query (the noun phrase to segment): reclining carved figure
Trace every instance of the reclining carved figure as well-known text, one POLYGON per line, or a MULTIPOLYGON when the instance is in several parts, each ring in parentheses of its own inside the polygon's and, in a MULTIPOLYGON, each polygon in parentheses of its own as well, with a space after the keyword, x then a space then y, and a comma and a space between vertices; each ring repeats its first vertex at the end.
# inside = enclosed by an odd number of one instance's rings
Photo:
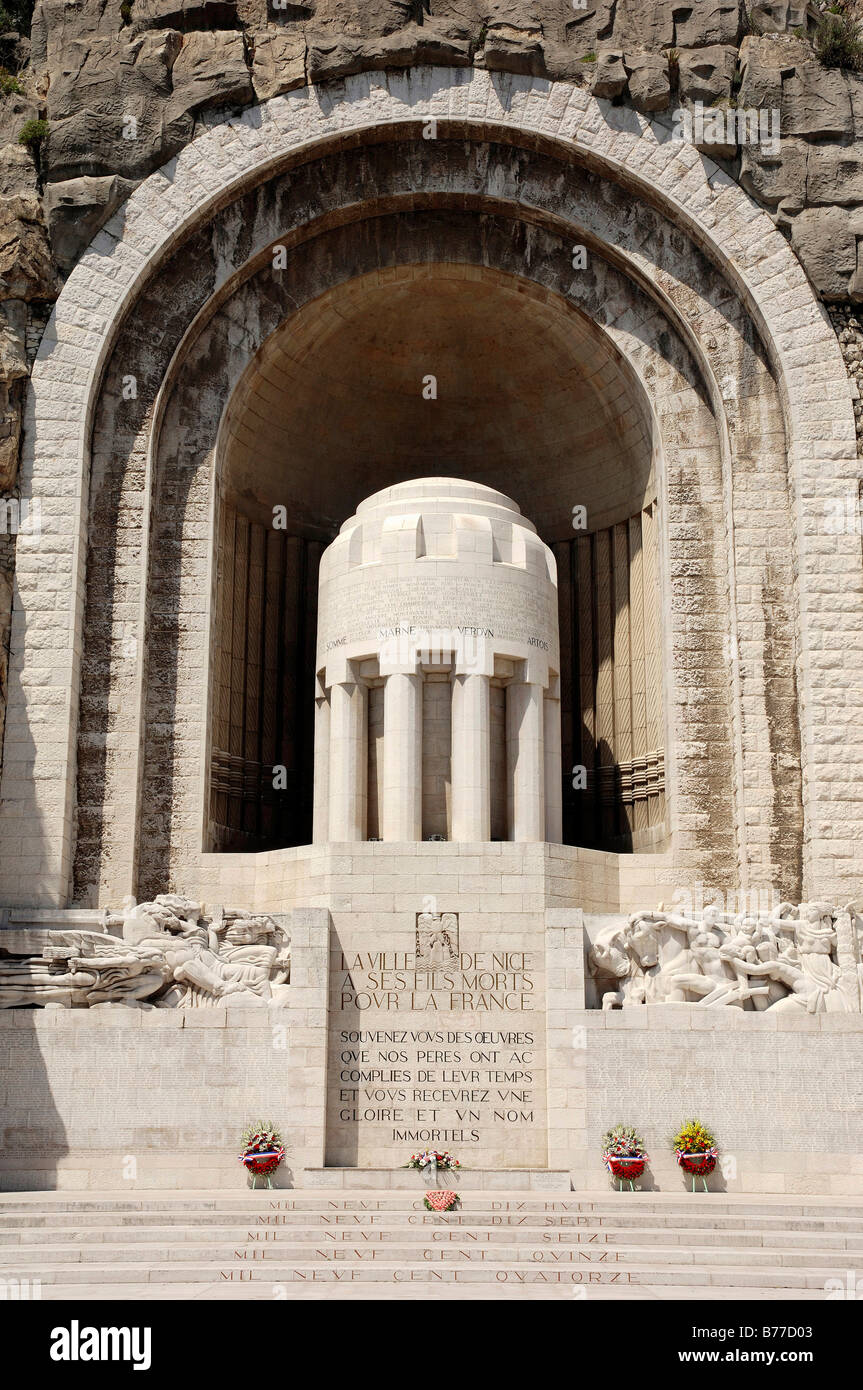
POLYGON ((289 937, 272 918, 233 908, 218 908, 210 919, 202 919, 200 904, 176 895, 158 895, 152 902, 136 905, 128 899, 120 913, 109 914, 108 925, 121 929, 122 936, 89 931, 65 930, 24 934, 36 938, 32 954, 13 954, 5 949, 0 935, 0 1007, 41 1006, 88 1007, 107 1002, 138 1003, 144 1001, 159 1007, 207 1007, 225 999, 264 1006, 286 1002, 290 967, 289 937), (37 939, 42 946, 41 955, 36 954, 37 939))

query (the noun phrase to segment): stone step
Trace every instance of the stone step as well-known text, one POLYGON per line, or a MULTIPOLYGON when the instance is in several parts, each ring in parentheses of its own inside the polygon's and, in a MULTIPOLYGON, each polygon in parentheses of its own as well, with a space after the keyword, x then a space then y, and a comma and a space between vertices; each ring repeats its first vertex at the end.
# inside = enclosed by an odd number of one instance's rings
POLYGON ((359 1229, 384 1226, 459 1225, 500 1230, 530 1227, 586 1231, 642 1229, 656 1233, 712 1230, 720 1233, 741 1230, 766 1233, 787 1231, 807 1235, 863 1235, 863 1217, 789 1218, 741 1213, 717 1214, 708 1206, 673 1214, 615 1209, 593 1213, 477 1212, 472 1201, 465 1202, 456 1213, 430 1213, 419 1199, 412 1207, 401 1210, 363 1211, 262 1211, 259 1206, 218 1211, 155 1210, 140 1212, 83 1211, 33 1212, 0 1215, 0 1245, 15 1239, 22 1230, 30 1231, 36 1239, 40 1231, 69 1230, 86 1231, 172 1229, 179 1223, 201 1230, 234 1227, 269 1229, 304 1227, 359 1229))
MULTIPOLYGON (((340 1192, 338 1196, 294 1189, 262 1189, 244 1194, 180 1195, 162 1191, 131 1196, 112 1194, 94 1198, 44 1192, 32 1193, 26 1198, 0 1193, 0 1217, 43 1212, 51 1216, 61 1213, 112 1213, 221 1211, 385 1211, 412 1210, 423 1201, 424 1186, 412 1191, 340 1192)), ((715 1215, 765 1215, 792 1219, 819 1218, 856 1219, 863 1222, 863 1199, 788 1202, 787 1198, 774 1202, 765 1197, 729 1198, 728 1194, 705 1192, 661 1195, 630 1193, 572 1194, 571 1198, 549 1197, 502 1191, 494 1192, 477 1191, 463 1194, 472 1211, 612 1215, 627 1207, 635 1211, 675 1216, 703 1208, 715 1215)))
POLYGON ((214 1212, 159 1209, 143 1212, 73 1212, 17 1212, 0 1216, 0 1245, 14 1243, 26 1231, 34 1242, 57 1229, 84 1233, 123 1230, 175 1229, 177 1225, 199 1230, 201 1239, 211 1230, 242 1226, 247 1229, 278 1230, 294 1227, 355 1230, 392 1226, 417 1226, 456 1225, 502 1230, 546 1227, 550 1230, 579 1230, 586 1233, 637 1229, 658 1234, 710 1230, 720 1236, 737 1230, 769 1236, 771 1232, 785 1232, 802 1236, 863 1236, 862 1218, 790 1218, 741 1212, 717 1213, 706 1207, 670 1215, 644 1211, 552 1212, 475 1211, 473 1202, 465 1202, 457 1212, 433 1213, 419 1203, 401 1211, 261 1211, 261 1207, 214 1212))
MULTIPOLYGON (((131 1283, 48 1284, 41 1291, 41 1301, 106 1301, 142 1303, 169 1299, 174 1302, 199 1301, 273 1301, 273 1290, 269 1282, 231 1282, 226 1280, 218 1283, 174 1283, 167 1285, 131 1283)), ((527 1284, 514 1287, 498 1281, 493 1290, 494 1301, 572 1301, 589 1297, 591 1302, 665 1300, 717 1303, 741 1298, 740 1287, 711 1284, 708 1289, 688 1284, 632 1285, 527 1284)), ((297 1282, 284 1286, 278 1293, 288 1301, 408 1301, 451 1301, 454 1295, 453 1284, 351 1283, 331 1283, 323 1287, 315 1281, 297 1282)), ((761 1288, 757 1292, 758 1301, 805 1302, 824 1302, 824 1288, 761 1288)), ((461 1285, 457 1284, 458 1301, 488 1300, 491 1295, 485 1284, 461 1285)))
POLYGON ((555 1285, 598 1287, 683 1286, 708 1292, 715 1286, 743 1291, 773 1289, 819 1289, 823 1299, 826 1278, 844 1278, 844 1268, 831 1271, 811 1266, 752 1265, 747 1254, 745 1264, 715 1264, 702 1261, 681 1268, 679 1260, 666 1265, 650 1260, 642 1250, 639 1262, 628 1265, 554 1268, 518 1258, 505 1263, 449 1264, 434 1267, 429 1262, 413 1263, 392 1257, 386 1262, 319 1264, 307 1260, 292 1262, 273 1260, 257 1262, 255 1267, 225 1269, 215 1262, 164 1261, 164 1253, 154 1262, 121 1263, 41 1263, 37 1272, 42 1287, 60 1283, 70 1286, 99 1284, 107 1286, 131 1282, 144 1285, 258 1283, 272 1286, 299 1283, 322 1287, 341 1284, 411 1284, 512 1286, 555 1285))
MULTIPOLYGON (((163 1244, 103 1245, 96 1249, 79 1245, 53 1245, 42 1248, 20 1247, 0 1258, 0 1271, 5 1270, 11 1275, 42 1271, 45 1266, 81 1265, 88 1267, 139 1265, 142 1260, 172 1268, 178 1264, 216 1263, 222 1269, 277 1265, 293 1259, 314 1265, 361 1267, 378 1264, 474 1267, 524 1263, 541 1268, 621 1268, 640 1265, 709 1268, 717 1266, 743 1266, 773 1270, 802 1268, 827 1270, 825 1277, 843 1277, 850 1261, 846 1252, 746 1249, 738 1247, 624 1246, 607 1247, 539 1246, 533 1242, 479 1248, 445 1244, 421 1246, 415 1243, 368 1245, 362 1247, 306 1245, 297 1250, 272 1245, 204 1244, 190 1241, 166 1248, 163 1244)), ((855 1261, 863 1269, 863 1257, 855 1261)))
POLYGON ((626 1245, 672 1246, 676 1248, 733 1246, 738 1249, 837 1252, 863 1256, 863 1233, 771 1231, 736 1228, 724 1230, 696 1227, 685 1231, 647 1227, 605 1227, 599 1230, 528 1223, 520 1226, 480 1226, 458 1213, 460 1220, 436 1217, 433 1222, 411 1225, 389 1218, 382 1224, 336 1228, 310 1225, 280 1226, 171 1224, 138 1226, 64 1227, 53 1226, 0 1232, 0 1264, 15 1260, 18 1252, 42 1253, 49 1247, 79 1248, 93 1252, 109 1247, 151 1245, 155 1248, 184 1244, 262 1247, 316 1245, 337 1249, 352 1243, 360 1248, 410 1243, 434 1247, 445 1243, 479 1248, 508 1244, 530 1244, 552 1248, 567 1246, 596 1249, 626 1245))
POLYGON ((420 1191, 328 1194, 303 1190, 184 1194, 0 1195, 0 1278, 39 1281, 48 1296, 91 1297, 96 1289, 108 1290, 110 1298, 178 1298, 444 1298, 684 1298, 713 1301, 734 1297, 823 1299, 828 1279, 843 1282, 863 1267, 863 1202, 805 1198, 797 1202, 712 1194, 590 1193, 559 1199, 507 1192, 464 1192, 462 1210, 444 1215, 426 1211, 420 1191))

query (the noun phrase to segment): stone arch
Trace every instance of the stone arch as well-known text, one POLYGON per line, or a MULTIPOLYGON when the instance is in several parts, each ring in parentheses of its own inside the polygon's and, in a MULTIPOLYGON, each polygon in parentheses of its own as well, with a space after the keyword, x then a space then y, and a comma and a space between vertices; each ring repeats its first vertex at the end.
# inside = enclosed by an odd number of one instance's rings
MULTIPOLYGON (((797 262, 783 240, 736 185, 689 146, 673 143, 660 127, 560 83, 462 70, 421 69, 402 74, 365 74, 329 88, 291 93, 210 131, 143 185, 96 239, 69 278, 40 350, 31 386, 22 469, 22 495, 41 497, 46 535, 38 551, 19 546, 0 834, 4 902, 68 902, 75 831, 76 759, 88 527, 91 429, 97 417, 102 374, 131 308, 180 240, 228 205, 242 188, 335 138, 348 143, 430 119, 521 141, 539 151, 553 144, 573 162, 635 192, 681 231, 680 249, 699 247, 756 326, 782 401, 782 421, 769 427, 787 459, 787 483, 794 522, 787 559, 794 572, 794 702, 799 706, 805 818, 804 865, 807 892, 854 892, 856 816, 854 790, 863 769, 863 734, 857 708, 845 699, 841 643, 831 618, 837 601, 860 612, 859 537, 831 536, 829 593, 818 577, 824 566, 821 503, 843 497, 858 477, 849 386, 834 337, 797 262), (841 752, 841 766, 821 737, 828 718, 841 752), (56 597, 43 584, 46 558, 58 580, 56 597)), ((632 277, 647 272, 635 228, 612 228, 606 254, 623 258, 632 277)), ((678 315, 695 338, 711 339, 710 317, 724 314, 720 295, 715 307, 680 304, 678 315)), ((719 399, 736 406, 720 357, 705 373, 719 399)), ((671 266, 653 266, 653 292, 675 302, 674 274, 671 266)), ((748 829, 750 843, 770 836, 760 811, 761 788, 748 829)), ((209 295, 222 293, 233 268, 213 266, 209 295)), ((750 854, 742 872, 770 873, 769 845, 760 860, 750 854)), ((138 685, 144 689, 146 654, 136 651, 138 685)), ((726 409, 723 430, 734 441, 734 412, 726 409)), ((749 634, 733 636, 732 667, 749 634)), ((733 577, 731 614, 739 610, 733 577)), ((142 444, 149 421, 137 422, 142 444)), ((734 717, 743 720, 738 697, 734 717)), ((743 731, 740 758, 747 758, 743 731)))

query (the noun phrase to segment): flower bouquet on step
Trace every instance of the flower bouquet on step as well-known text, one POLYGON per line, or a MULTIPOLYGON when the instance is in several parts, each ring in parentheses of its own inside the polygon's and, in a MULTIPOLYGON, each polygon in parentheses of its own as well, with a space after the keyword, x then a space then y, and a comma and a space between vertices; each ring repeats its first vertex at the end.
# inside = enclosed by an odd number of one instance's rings
POLYGON ((649 1160, 642 1137, 634 1127, 620 1124, 605 1133, 602 1142, 603 1161, 611 1177, 619 1180, 622 1191, 623 1181, 628 1181, 632 1191, 634 1180, 641 1177, 649 1160))
POLYGON ((285 1149, 280 1131, 270 1122, 260 1122, 256 1125, 247 1127, 241 1136, 244 1152, 238 1157, 251 1175, 268 1177, 278 1168, 284 1157, 285 1149))
MULTIPOLYGON (((703 1181, 715 1168, 718 1155, 718 1150, 713 1132, 697 1118, 684 1123, 671 1142, 679 1166, 693 1178, 693 1192, 696 1177, 701 1177, 703 1181)), ((707 1191, 706 1180, 703 1185, 707 1191)))
MULTIPOLYGON (((405 1167, 420 1170, 429 1181, 436 1179, 438 1171, 458 1171, 461 1166, 458 1160, 447 1151, 425 1150, 412 1155, 405 1167)), ((445 1212, 451 1210, 459 1204, 459 1194, 453 1191, 436 1189, 426 1193, 424 1201, 426 1209, 438 1212, 445 1212)))
POLYGON ((447 1151, 426 1150, 413 1154, 405 1166, 408 1168, 421 1170, 426 1177, 435 1177, 438 1171, 454 1171, 459 1170, 461 1166, 458 1160, 447 1151))
MULTIPOLYGON (((459 1160, 447 1151, 425 1150, 412 1154, 405 1167, 420 1170, 428 1181, 436 1181, 438 1171, 459 1171, 461 1166, 459 1160)), ((459 1196, 455 1191, 435 1190, 425 1193, 425 1205, 427 1209, 439 1212, 449 1211, 459 1204, 459 1196)))

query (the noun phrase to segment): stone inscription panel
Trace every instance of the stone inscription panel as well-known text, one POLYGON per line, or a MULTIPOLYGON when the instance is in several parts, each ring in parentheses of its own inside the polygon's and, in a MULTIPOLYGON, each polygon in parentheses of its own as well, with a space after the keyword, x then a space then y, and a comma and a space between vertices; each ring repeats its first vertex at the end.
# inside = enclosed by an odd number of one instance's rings
POLYGON ((376 931, 340 923, 332 937, 330 963, 327 1165, 390 1168, 404 1165, 413 1152, 430 1147, 450 1150, 466 1168, 545 1168, 547 1160, 544 937, 539 913, 533 931, 503 932, 465 926, 456 913, 397 915, 404 928, 376 931))
POLYGON ((390 577, 370 569, 362 571, 354 582, 341 581, 336 592, 324 586, 321 596, 319 663, 335 648, 366 639, 375 650, 383 642, 395 642, 419 634, 447 632, 459 637, 467 645, 504 638, 547 650, 555 665, 558 659, 556 590, 538 585, 534 577, 518 571, 496 571, 493 577, 441 575, 390 577), (428 614, 434 614, 434 626, 429 630, 428 614))

